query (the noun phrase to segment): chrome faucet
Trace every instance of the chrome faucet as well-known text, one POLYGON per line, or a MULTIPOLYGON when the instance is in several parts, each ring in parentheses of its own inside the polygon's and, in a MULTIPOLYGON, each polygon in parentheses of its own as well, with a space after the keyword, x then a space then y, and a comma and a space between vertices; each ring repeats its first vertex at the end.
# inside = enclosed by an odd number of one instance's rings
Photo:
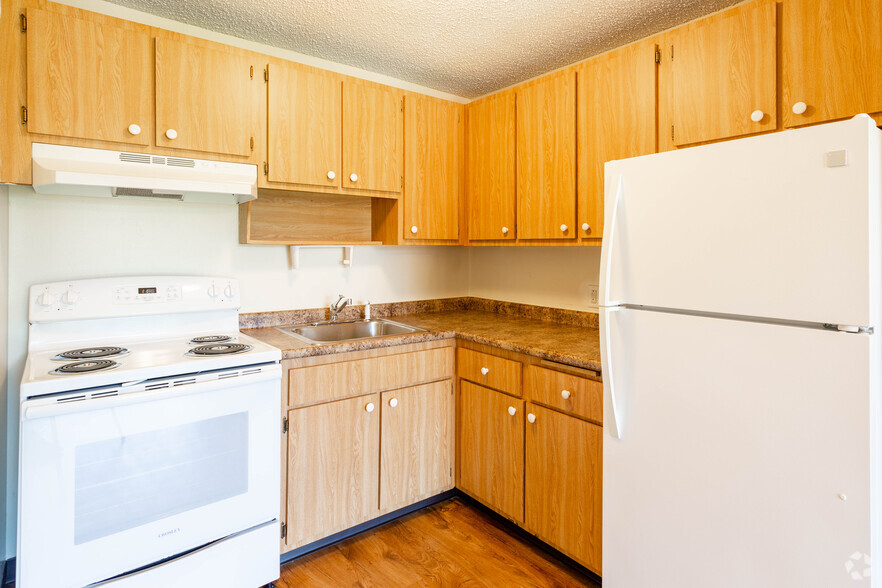
POLYGON ((335 322, 339 313, 347 306, 352 303, 351 298, 346 298, 344 295, 340 294, 338 300, 334 303, 330 305, 330 322, 335 322))

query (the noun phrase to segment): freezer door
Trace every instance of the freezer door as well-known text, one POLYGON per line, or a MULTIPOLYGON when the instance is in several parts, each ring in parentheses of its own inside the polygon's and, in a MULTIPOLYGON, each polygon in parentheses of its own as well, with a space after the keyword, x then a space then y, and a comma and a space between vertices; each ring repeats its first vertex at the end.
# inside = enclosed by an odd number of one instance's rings
POLYGON ((882 241, 880 234, 880 163, 882 159, 882 134, 868 116, 842 122, 606 163, 605 222, 601 275, 601 305, 627 304, 799 321, 865 326, 877 325, 882 241))
POLYGON ((610 413, 605 414, 603 449, 603 582, 605 588, 785 588, 881 586, 882 574, 864 577, 876 539, 870 535, 879 531, 879 487, 871 495, 871 480, 879 476, 871 457, 878 458, 879 396, 877 336, 625 309, 601 315, 612 341, 611 368, 620 405, 621 439, 612 433, 610 413))

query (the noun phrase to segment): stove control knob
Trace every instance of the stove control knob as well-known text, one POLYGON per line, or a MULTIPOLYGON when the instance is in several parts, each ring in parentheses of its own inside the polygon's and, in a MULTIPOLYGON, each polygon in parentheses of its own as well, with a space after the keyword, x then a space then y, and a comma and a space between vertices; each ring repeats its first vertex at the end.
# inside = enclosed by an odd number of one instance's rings
POLYGON ((76 303, 78 299, 78 295, 72 288, 68 288, 62 298, 62 301, 67 304, 71 304, 71 305, 76 303))
POLYGON ((231 298, 235 295, 232 284, 228 284, 224 289, 224 294, 227 298, 231 298))
POLYGON ((50 306, 54 303, 55 299, 54 295, 50 293, 48 289, 45 289, 42 294, 39 295, 37 300, 40 305, 45 306, 50 306))
POLYGON ((209 288, 208 288, 207 292, 208 296, 212 298, 216 298, 218 294, 217 289, 214 283, 213 282, 209 288))

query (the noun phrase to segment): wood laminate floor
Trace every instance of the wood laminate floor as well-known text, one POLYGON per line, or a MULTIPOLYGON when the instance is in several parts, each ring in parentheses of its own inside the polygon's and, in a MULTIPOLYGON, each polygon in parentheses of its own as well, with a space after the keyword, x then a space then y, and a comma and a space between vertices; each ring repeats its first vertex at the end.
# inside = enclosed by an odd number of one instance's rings
POLYGON ((521 587, 553 587, 600 586, 587 577, 556 560, 553 556, 513 535, 489 516, 457 497, 417 512, 355 537, 303 557, 283 566, 277 588, 326 587, 386 588, 418 586, 521 587))

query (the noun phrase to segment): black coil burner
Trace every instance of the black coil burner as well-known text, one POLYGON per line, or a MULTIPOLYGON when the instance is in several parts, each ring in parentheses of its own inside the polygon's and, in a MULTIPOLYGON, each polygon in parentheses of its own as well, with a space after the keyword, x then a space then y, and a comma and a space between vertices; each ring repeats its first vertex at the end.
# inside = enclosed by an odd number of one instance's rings
POLYGON ((220 343, 222 344, 206 345, 193 348, 188 353, 188 355, 199 356, 211 356, 228 355, 246 352, 252 349, 252 346, 238 343, 220 343))
POLYGON ((229 341, 233 338, 228 335, 208 335, 206 336, 201 336, 192 338, 189 342, 191 344, 198 344, 217 343, 229 341))
POLYGON ((129 353, 128 349, 116 346, 101 346, 97 347, 83 348, 61 352, 52 359, 59 360, 85 360, 117 356, 129 353))
POLYGON ((48 373, 53 374, 62 375, 85 374, 114 368, 120 365, 116 362, 111 360, 101 359, 96 360, 82 361, 63 365, 48 373))

